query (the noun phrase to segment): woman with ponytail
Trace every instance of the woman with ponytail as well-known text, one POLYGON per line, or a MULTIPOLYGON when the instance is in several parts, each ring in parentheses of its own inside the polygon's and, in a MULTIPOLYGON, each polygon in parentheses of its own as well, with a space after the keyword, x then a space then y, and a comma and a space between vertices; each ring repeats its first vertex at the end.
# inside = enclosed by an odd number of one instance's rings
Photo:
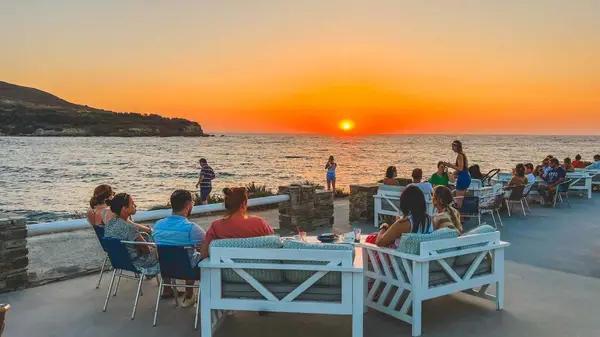
POLYGON ((437 229, 446 227, 455 229, 462 233, 463 229, 460 220, 460 213, 452 206, 453 198, 451 190, 445 186, 437 186, 434 190, 432 201, 434 207, 437 209, 437 213, 434 217, 434 228, 437 229))
MULTIPOLYGON (((105 223, 105 237, 118 239, 122 241, 134 241, 142 243, 147 241, 141 234, 139 229, 129 220, 131 216, 135 214, 137 210, 135 202, 132 196, 126 193, 119 193, 112 198, 106 201, 110 209, 114 216, 105 223)), ((126 245, 127 250, 135 267, 148 275, 157 275, 160 271, 156 254, 149 245, 126 245)))
POLYGON ((246 188, 241 187, 239 188, 226 188, 222 191, 225 196, 224 204, 228 214, 224 218, 213 221, 206 234, 205 239, 201 248, 201 254, 202 258, 206 258, 209 254, 209 246, 211 241, 217 239, 240 238, 246 238, 273 235, 273 230, 269 224, 263 219, 259 217, 247 215, 248 201, 248 196, 246 188))

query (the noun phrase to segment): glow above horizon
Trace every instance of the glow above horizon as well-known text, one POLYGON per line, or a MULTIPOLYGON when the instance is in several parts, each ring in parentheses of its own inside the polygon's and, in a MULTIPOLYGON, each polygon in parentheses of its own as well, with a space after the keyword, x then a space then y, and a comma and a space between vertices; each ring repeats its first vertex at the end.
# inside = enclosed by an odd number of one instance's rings
POLYGON ((0 55, 0 80, 43 89, 69 101, 117 111, 149 112, 198 120, 208 132, 301 132, 338 134, 340 119, 352 119, 356 125, 351 134, 394 133, 543 133, 598 134, 600 103, 600 24, 597 19, 600 3, 592 0, 568 1, 489 1, 463 0, 459 8, 454 1, 335 0, 289 3, 259 0, 246 3, 220 2, 170 2, 149 4, 140 0, 89 3, 73 0, 49 2, 10 2, 1 6, 4 17, 0 23, 3 51, 0 55))

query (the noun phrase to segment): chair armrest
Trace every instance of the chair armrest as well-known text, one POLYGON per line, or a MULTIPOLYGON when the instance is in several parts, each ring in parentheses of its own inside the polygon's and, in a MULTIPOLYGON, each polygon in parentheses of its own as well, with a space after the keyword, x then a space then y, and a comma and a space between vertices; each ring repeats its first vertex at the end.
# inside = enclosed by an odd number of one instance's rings
POLYGON ((370 250, 377 251, 385 254, 394 256, 404 258, 408 260, 420 262, 424 262, 426 258, 418 255, 405 253, 399 251, 394 249, 388 248, 379 247, 375 245, 367 243, 360 243, 355 246, 370 250))
POLYGON ((126 245, 141 246, 148 246, 152 247, 157 245, 156 244, 152 242, 148 242, 130 241, 122 241, 120 242, 126 245))

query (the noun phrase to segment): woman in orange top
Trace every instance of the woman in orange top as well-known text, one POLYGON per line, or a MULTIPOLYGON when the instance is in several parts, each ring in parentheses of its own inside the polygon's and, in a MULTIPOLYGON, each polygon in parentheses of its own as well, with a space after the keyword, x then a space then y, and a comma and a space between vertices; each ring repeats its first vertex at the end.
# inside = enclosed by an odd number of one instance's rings
POLYGON ((397 179, 396 180, 397 174, 397 170, 395 166, 391 166, 387 168, 385 177, 383 180, 383 184, 386 185, 399 186, 399 183, 397 179))
POLYGON ((209 246, 211 241, 217 239, 240 238, 246 238, 273 235, 273 230, 269 224, 263 219, 259 217, 247 215, 248 201, 248 196, 246 188, 243 187, 239 188, 226 188, 222 191, 225 195, 225 207, 228 212, 226 217, 213 221, 206 234, 205 239, 200 250, 202 258, 209 257, 209 246))

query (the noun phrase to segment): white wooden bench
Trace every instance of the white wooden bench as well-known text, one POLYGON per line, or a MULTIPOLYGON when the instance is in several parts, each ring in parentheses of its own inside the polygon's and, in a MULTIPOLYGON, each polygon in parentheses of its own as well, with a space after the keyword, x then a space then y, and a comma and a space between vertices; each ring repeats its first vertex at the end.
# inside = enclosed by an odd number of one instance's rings
POLYGON ((363 250, 363 260, 364 274, 367 281, 373 282, 367 293, 365 301, 366 306, 412 324, 412 336, 421 335, 422 311, 422 301, 459 292, 463 292, 483 298, 495 301, 497 310, 503 309, 504 289, 504 248, 508 247, 509 243, 500 241, 500 232, 483 234, 469 235, 454 238, 420 242, 420 255, 406 254, 394 249, 382 248, 369 244, 358 244, 363 250), (494 283, 496 290, 495 296, 486 293, 487 288, 494 283), (370 263, 378 259, 380 263, 370 263), (472 289, 479 286, 478 290, 472 289))
POLYGON ((226 317, 223 312, 236 310, 340 315, 352 315, 352 337, 363 337, 363 324, 364 304, 363 300, 364 280, 362 258, 353 259, 353 250, 338 250, 271 248, 248 248, 210 247, 211 256, 200 263, 201 273, 201 337, 210 337, 226 317), (291 271, 307 271, 309 274, 303 282, 289 282, 284 275, 281 282, 261 282, 251 275, 255 271, 284 274, 291 271), (330 273, 337 273, 340 281, 338 285, 320 285, 318 281, 330 273), (224 273, 235 274, 242 282, 223 281, 224 273))
MULTIPOLYGON (((400 203, 400 197, 405 188, 401 186, 380 185, 378 192, 374 197, 374 227, 378 228, 382 219, 381 216, 385 215, 392 216, 401 216, 403 215, 399 207, 400 203)), ((434 214, 434 208, 432 202, 432 195, 425 195, 425 199, 427 204, 427 212, 430 216, 434 214)))

